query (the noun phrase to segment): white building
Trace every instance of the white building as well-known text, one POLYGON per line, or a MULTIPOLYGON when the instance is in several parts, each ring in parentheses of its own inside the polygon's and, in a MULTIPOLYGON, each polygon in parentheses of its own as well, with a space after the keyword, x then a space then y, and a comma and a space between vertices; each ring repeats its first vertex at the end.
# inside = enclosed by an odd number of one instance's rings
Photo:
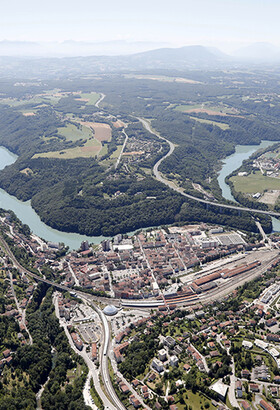
POLYGON ((164 369, 163 364, 159 359, 155 358, 154 358, 152 362, 152 367, 159 373, 161 373, 164 369))
POLYGON ((267 349, 268 345, 269 344, 261 340, 257 339, 256 339, 254 343, 255 343, 256 346, 264 350, 267 349))
POLYGON ((174 367, 178 366, 178 361, 179 363, 178 357, 175 355, 174 355, 170 357, 170 364, 173 368, 174 367))
POLYGON ((161 349, 162 350, 159 350, 158 354, 160 362, 161 361, 165 361, 167 356, 167 353, 165 349, 161 349))
POLYGON ((251 349, 253 347, 253 343, 249 341, 243 340, 242 344, 242 348, 243 347, 246 349, 251 349))

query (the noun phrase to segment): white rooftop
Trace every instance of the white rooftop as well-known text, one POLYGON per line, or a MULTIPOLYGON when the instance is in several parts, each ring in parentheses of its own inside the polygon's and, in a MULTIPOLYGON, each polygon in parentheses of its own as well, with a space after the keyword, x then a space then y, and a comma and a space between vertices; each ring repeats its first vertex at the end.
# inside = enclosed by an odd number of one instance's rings
POLYGON ((210 389, 214 391, 220 396, 224 398, 226 397, 227 391, 229 386, 224 384, 221 380, 219 380, 216 382, 211 386, 210 385, 210 389))
POLYGON ((265 342, 259 339, 256 339, 254 343, 255 343, 256 346, 261 348, 262 349, 266 349, 268 347, 268 343, 265 342))

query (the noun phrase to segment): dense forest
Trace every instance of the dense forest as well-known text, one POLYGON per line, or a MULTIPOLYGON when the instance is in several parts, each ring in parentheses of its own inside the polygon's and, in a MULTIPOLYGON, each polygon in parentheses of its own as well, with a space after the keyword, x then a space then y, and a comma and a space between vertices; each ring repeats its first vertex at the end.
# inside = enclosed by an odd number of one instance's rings
MULTIPOLYGON (((245 84, 242 90, 232 82, 238 80, 238 74, 197 72, 195 76, 200 82, 196 84, 157 81, 129 78, 121 74, 105 75, 92 80, 80 79, 49 80, 42 86, 12 87, 9 81, 3 83, 3 96, 16 98, 25 104, 17 106, 0 105, 0 143, 18 155, 17 161, 0 172, 0 187, 22 200, 31 199, 32 205, 44 222, 57 229, 91 235, 110 235, 127 232, 146 226, 195 221, 217 222, 234 227, 255 230, 249 215, 232 211, 224 211, 215 207, 205 209, 205 206, 182 197, 157 181, 144 170, 151 169, 157 160, 167 152, 168 145, 145 130, 135 117, 151 118, 153 128, 176 145, 174 152, 161 163, 160 170, 191 194, 202 197, 202 193, 195 190, 192 184, 197 183, 220 201, 224 201, 217 180, 219 161, 233 152, 236 144, 259 143, 261 139, 280 140, 277 110, 269 110, 264 100, 265 108, 254 111, 250 100, 243 101, 241 95, 248 93, 253 96, 267 92, 273 84, 263 82, 261 87, 247 75, 240 74, 245 84), (67 140, 59 134, 58 128, 63 126, 63 116, 71 113, 89 122, 94 114, 98 120, 110 123, 112 115, 127 122, 126 132, 128 137, 159 144, 157 152, 138 164, 121 165, 117 171, 110 161, 105 163, 117 151, 121 133, 113 128, 112 142, 108 146, 107 153, 100 158, 79 158, 63 160, 46 158, 33 158, 34 153, 61 150, 81 144, 81 140, 74 142, 67 140), (215 115, 199 112, 193 113, 195 117, 175 109, 180 104, 203 104, 238 110, 239 115, 215 115), (31 101, 36 93, 52 89, 60 89, 68 93, 54 104, 45 100, 43 105, 31 101), (86 105, 83 99, 69 93, 77 91, 85 92, 98 91, 107 95, 101 104, 101 111, 92 105, 86 105), (21 108, 36 109, 36 116, 22 116, 21 108), (220 127, 219 122, 227 127, 220 127)), ((266 231, 270 230, 271 222, 263 217, 266 231)))
MULTIPOLYGON (((16 368, 11 388, 9 388, 10 381, 7 376, 3 377, 0 384, 0 409, 18 410, 19 409, 37 409, 36 394, 42 385, 49 379, 42 396, 42 402, 43 408, 54 409, 87 409, 84 403, 82 392, 87 373, 87 368, 81 360, 71 349, 63 329, 59 326, 59 322, 54 313, 54 307, 52 303, 52 296, 53 290, 41 282, 34 292, 31 304, 28 306, 27 315, 29 329, 33 339, 33 345, 23 345, 17 349, 12 366, 12 371, 16 368), (71 384, 67 378, 67 371, 76 367, 80 365, 83 371, 71 384)), ((11 322, 11 326, 15 319, 9 319, 11 322)))

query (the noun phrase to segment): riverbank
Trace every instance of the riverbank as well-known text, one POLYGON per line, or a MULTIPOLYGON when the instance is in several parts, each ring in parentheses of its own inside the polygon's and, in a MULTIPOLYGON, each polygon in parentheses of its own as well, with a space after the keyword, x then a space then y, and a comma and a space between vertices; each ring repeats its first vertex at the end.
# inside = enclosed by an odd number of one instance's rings
MULTIPOLYGON (((263 141, 258 145, 237 145, 235 148, 235 153, 229 156, 222 161, 223 163, 222 168, 219 174, 218 179, 219 184, 222 191, 222 194, 225 199, 233 201, 238 203, 233 196, 230 187, 226 182, 226 177, 228 176, 242 165, 243 161, 246 160, 253 154, 260 149, 266 148, 274 144, 278 141, 263 141)), ((272 216, 272 226, 274 232, 280 232, 280 220, 272 216)))

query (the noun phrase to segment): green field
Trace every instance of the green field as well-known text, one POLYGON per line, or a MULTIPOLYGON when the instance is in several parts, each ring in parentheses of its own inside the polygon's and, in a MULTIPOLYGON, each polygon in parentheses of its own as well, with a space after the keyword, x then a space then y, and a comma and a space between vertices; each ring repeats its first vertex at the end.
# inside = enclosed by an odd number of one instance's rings
POLYGON ((233 182, 236 191, 244 193, 254 193, 258 192, 262 193, 265 190, 280 190, 280 179, 263 176, 259 170, 255 174, 251 174, 247 176, 243 177, 239 176, 235 176, 229 179, 233 182))
MULTIPOLYGON (((202 394, 198 393, 194 394, 191 390, 187 390, 187 393, 183 395, 185 402, 189 406, 191 406, 193 410, 197 409, 201 409, 202 407, 205 408, 205 404, 208 403, 209 405, 208 409, 210 410, 214 410, 215 408, 212 404, 210 399, 208 399, 202 394), (188 397, 186 400, 186 396, 188 397)), ((182 404, 178 401, 176 404, 179 410, 181 410, 185 409, 186 404, 182 404)))
POLYGON ((200 113, 198 112, 206 113, 210 115, 221 115, 236 114, 239 112, 238 111, 226 106, 218 104, 219 105, 211 105, 211 103, 207 102, 206 103, 189 105, 187 104, 180 104, 173 108, 174 110, 187 113, 194 111, 192 110, 196 110, 195 112, 200 113))
POLYGON ((98 141, 93 138, 89 140, 82 146, 80 147, 71 148, 60 151, 56 151, 44 153, 34 154, 33 158, 43 157, 41 158, 51 158, 68 159, 72 159, 80 157, 87 158, 94 157, 100 153, 102 149, 102 144, 98 141))
POLYGON ((177 105, 174 109, 177 111, 184 112, 189 111, 195 109, 199 109, 201 108, 201 104, 198 104, 194 105, 177 105))
POLYGON ((87 139, 91 137, 92 133, 88 127, 75 125, 75 124, 68 123, 63 127, 58 128, 58 133, 66 138, 66 140, 72 141, 74 142, 80 139, 87 139))
POLYGON ((220 122, 213 121, 199 118, 191 116, 190 117, 190 118, 201 123, 210 124, 216 126, 217 126, 223 130, 226 130, 230 128, 228 124, 220 122))
MULTIPOLYGON (((32 104, 37 105, 42 103, 43 101, 44 103, 44 99, 41 97, 34 96, 33 98, 27 99, 21 99, 23 100, 12 98, 4 98, 0 99, 0 103, 9 105, 11 107, 19 107, 26 104, 32 104)), ((32 109, 28 110, 31 111, 32 109)))
POLYGON ((91 92, 93 93, 81 93, 80 95, 81 99, 85 99, 89 101, 86 101, 86 104, 91 105, 95 105, 99 98, 100 98, 100 94, 95 92, 91 92))

